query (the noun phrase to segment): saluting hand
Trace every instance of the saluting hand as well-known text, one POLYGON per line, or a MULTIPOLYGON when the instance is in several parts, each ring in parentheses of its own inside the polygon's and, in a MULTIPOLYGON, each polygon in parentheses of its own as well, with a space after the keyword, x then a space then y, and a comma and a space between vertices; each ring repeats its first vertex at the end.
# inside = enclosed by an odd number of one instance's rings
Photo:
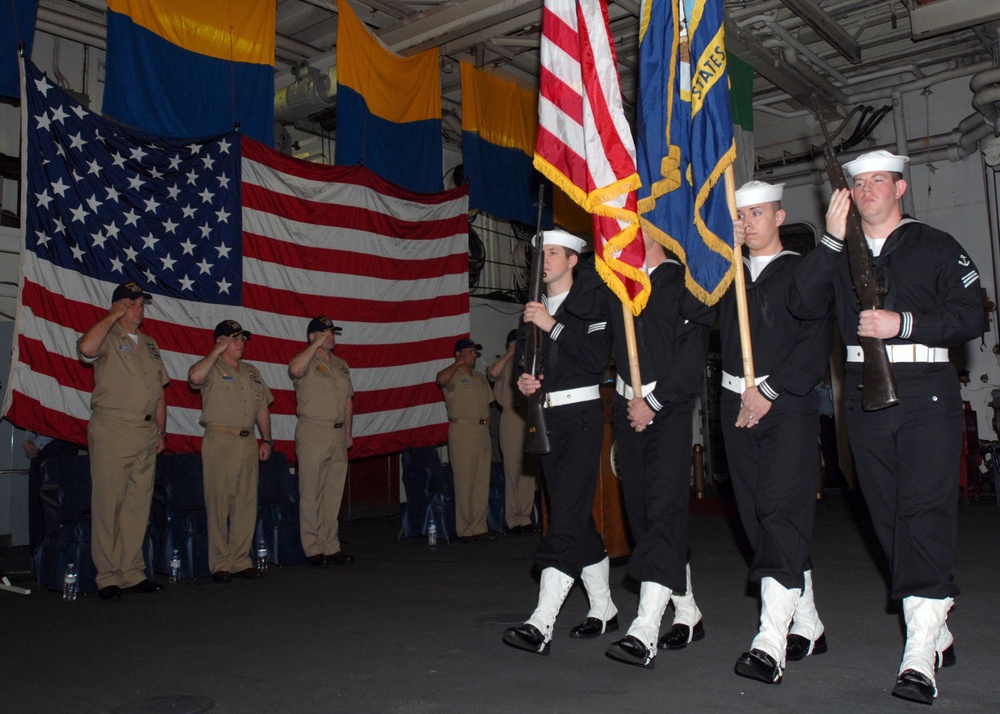
POLYGON ((733 221, 734 237, 734 246, 742 246, 745 242, 745 226, 742 220, 737 219, 733 221))
POLYGON ((311 337, 310 342, 311 345, 321 345, 325 342, 328 332, 314 332, 311 337))
POLYGON ((847 219, 852 201, 850 189, 839 189, 834 191, 826 215, 826 232, 839 240, 845 240, 847 225, 847 219))
POLYGON ((236 339, 230 335, 226 336, 221 336, 217 338, 213 352, 218 355, 225 351, 229 345, 236 339))
POLYGON ((114 302, 109 309, 109 315, 113 316, 116 321, 122 317, 132 305, 134 301, 129 298, 123 298, 114 302))

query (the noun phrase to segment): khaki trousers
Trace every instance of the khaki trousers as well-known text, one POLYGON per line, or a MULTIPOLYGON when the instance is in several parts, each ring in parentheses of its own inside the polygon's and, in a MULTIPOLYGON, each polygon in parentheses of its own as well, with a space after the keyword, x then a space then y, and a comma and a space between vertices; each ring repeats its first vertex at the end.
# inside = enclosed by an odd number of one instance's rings
POLYGON ((449 458, 453 473, 456 516, 456 529, 458 537, 478 535, 487 532, 487 520, 492 450, 488 426, 478 424, 450 423, 448 436, 449 458))
POLYGON ((507 527, 530 526, 535 494, 535 477, 524 473, 524 448, 526 424, 524 418, 511 407, 503 410, 500 417, 499 438, 504 467, 505 481, 505 518, 507 527))
POLYGON ((153 422, 135 422, 112 416, 93 414, 88 425, 88 444, 92 483, 91 506, 91 553, 97 572, 96 583, 99 588, 110 586, 131 587, 146 579, 142 547, 147 529, 154 483, 157 431, 153 422))
POLYGON ((257 520, 258 474, 259 463, 257 442, 253 435, 244 437, 206 430, 202 445, 202 456, 207 522, 209 570, 213 573, 224 571, 233 573, 252 567, 250 552, 257 520))
POLYGON ((300 417, 296 427, 295 437, 298 472, 301 541, 306 555, 333 555, 342 549, 339 539, 339 516, 348 468, 346 434, 344 428, 334 428, 332 423, 300 417))

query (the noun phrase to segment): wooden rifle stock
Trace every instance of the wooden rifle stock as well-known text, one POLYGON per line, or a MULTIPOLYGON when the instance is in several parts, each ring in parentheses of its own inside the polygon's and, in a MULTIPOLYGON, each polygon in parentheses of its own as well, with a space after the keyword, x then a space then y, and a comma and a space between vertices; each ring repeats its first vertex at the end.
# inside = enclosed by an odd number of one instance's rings
MULTIPOLYGON (((862 310, 883 308, 882 296, 884 292, 873 267, 871 253, 866 241, 860 215, 852 197, 847 222, 845 239, 854 289, 862 310)), ((891 365, 882 338, 858 337, 864 356, 862 389, 863 407, 867 412, 894 406, 899 400, 891 365)), ((816 114, 825 137, 824 160, 830 182, 833 189, 850 189, 843 170, 837 159, 824 123, 816 106, 816 114)))
MULTIPOLYGON (((551 448, 544 411, 544 390, 540 389, 527 397, 526 418, 526 435, 524 449, 527 453, 546 454, 550 452, 551 448)), ((541 302, 543 286, 544 258, 541 249, 541 225, 544 194, 544 188, 540 186, 539 191, 536 229, 531 248, 532 259, 529 283, 528 302, 541 302)), ((542 373, 543 364, 541 328, 534 324, 529 324, 527 333, 525 353, 525 367, 527 372, 536 378, 542 373)))

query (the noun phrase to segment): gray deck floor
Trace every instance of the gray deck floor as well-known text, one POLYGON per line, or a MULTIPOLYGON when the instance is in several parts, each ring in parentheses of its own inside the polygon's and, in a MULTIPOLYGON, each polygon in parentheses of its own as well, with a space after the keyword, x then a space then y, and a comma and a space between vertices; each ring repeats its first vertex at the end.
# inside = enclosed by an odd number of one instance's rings
MULTIPOLYGON (((218 585, 208 581, 185 581, 152 595, 130 595, 105 603, 93 595, 65 604, 57 592, 34 590, 29 597, 0 591, 0 712, 183 712, 187 703, 170 697, 190 696, 214 703, 212 712, 377 712, 419 714, 442 712, 882 712, 929 711, 889 696, 902 648, 901 620, 887 602, 885 582, 871 548, 864 519, 846 496, 833 494, 819 504, 813 555, 817 603, 828 634, 829 653, 790 664, 780 686, 764 685, 735 676, 732 665, 755 634, 758 602, 746 585, 746 568, 731 508, 702 506, 690 522, 695 592, 704 615, 707 638, 681 651, 661 653, 651 671, 619 664, 603 656, 611 635, 592 641, 571 640, 566 634, 588 610, 584 592, 574 587, 558 621, 551 656, 540 657, 503 646, 502 631, 531 612, 537 592, 530 561, 538 536, 516 536, 472 544, 442 543, 432 550, 420 539, 397 541, 398 518, 376 519, 343 523, 344 547, 358 557, 353 565, 318 569, 304 565, 270 569, 262 580, 218 585)), ((964 591, 949 621, 956 636, 957 666, 939 672, 940 696, 931 711, 992 712, 1000 711, 1000 687, 995 683, 1000 660, 1000 511, 992 505, 962 506, 956 578, 964 591)), ((612 568, 613 595, 625 624, 634 616, 638 599, 622 564, 612 568)), ((32 587, 24 548, 0 551, 0 565, 17 584, 32 587)))

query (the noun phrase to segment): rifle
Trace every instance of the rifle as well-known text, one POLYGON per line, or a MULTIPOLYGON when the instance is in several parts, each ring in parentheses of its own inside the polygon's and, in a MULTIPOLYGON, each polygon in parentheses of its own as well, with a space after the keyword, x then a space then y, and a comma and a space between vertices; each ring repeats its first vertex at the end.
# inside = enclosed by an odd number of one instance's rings
MULTIPOLYGON (((845 240, 847 248, 853 286, 862 310, 869 309, 882 309, 882 296, 886 293, 874 270, 872 256, 865 238, 860 215, 852 196, 847 222, 845 240)), ((882 338, 858 337, 864 355, 862 392, 864 411, 874 411, 895 405, 899 401, 893 373, 882 338)), ((837 159, 828 132, 820 114, 817 97, 813 95, 814 110, 824 135, 824 161, 831 185, 834 190, 845 188, 851 190, 843 170, 837 159)))
MULTIPOLYGON (((527 398, 526 417, 527 431, 524 448, 527 453, 540 454, 550 453, 551 448, 543 406, 544 391, 540 389, 527 398)), ((544 258, 540 249, 542 216, 544 196, 544 186, 540 186, 539 190, 536 229, 531 245, 532 259, 529 282, 528 301, 540 302, 543 286, 544 258)), ((542 371, 542 343, 541 330, 536 324, 530 324, 526 339, 525 366, 528 373, 537 378, 542 371)))

